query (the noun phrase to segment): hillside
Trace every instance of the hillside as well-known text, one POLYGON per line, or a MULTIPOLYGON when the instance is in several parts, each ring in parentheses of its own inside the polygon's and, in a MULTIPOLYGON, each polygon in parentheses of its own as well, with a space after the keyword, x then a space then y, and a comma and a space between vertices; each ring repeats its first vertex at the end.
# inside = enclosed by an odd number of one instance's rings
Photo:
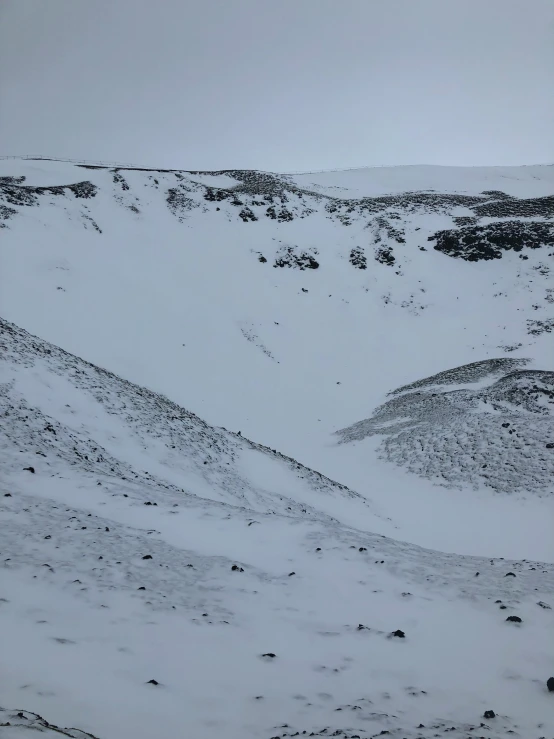
POLYGON ((198 737, 290 736, 306 730, 307 734, 370 737, 386 731, 395 737, 465 737, 477 726, 492 737, 540 735, 550 711, 545 679, 550 663, 551 599, 554 577, 551 566, 539 562, 455 556, 417 547, 373 532, 381 520, 360 496, 291 460, 229 432, 211 427, 166 399, 74 357, 3 321, 0 325, 2 409, 0 444, 3 461, 1 520, 3 557, 0 629, 11 637, 3 644, 2 705, 16 709, 7 717, 14 731, 48 729, 21 706, 48 716, 49 721, 104 737, 173 735, 183 727, 198 737), (493 708, 497 716, 484 722, 484 711, 493 708))
POLYGON ((554 167, 484 168, 399 167, 286 175, 250 171, 186 172, 0 159, 0 539, 0 630, 4 636, 0 677, 0 735, 8 739, 39 734, 106 739, 194 736, 200 739, 282 739, 298 735, 346 737, 537 739, 554 736, 552 700, 545 683, 554 673, 552 638, 554 471, 554 285, 554 167))
POLYGON ((382 450, 384 457, 430 480, 440 478, 445 482, 459 486, 475 486, 482 482, 499 493, 533 493, 551 496, 554 471, 554 372, 523 369, 529 360, 500 358, 471 364, 421 380, 391 393, 392 398, 377 409, 372 417, 337 432, 343 443, 359 441, 374 435, 385 436, 382 450))
POLYGON ((486 492, 491 478, 475 470, 462 506, 458 495, 435 490, 435 484, 451 486, 441 475, 433 475, 431 487, 378 460, 371 439, 349 449, 337 447, 334 432, 369 416, 394 388, 473 362, 504 357, 529 359, 528 369, 552 370, 553 285, 551 281, 554 167, 479 168, 417 167, 382 168, 288 176, 244 171, 211 173, 93 168, 58 162, 3 160, 0 193, 2 207, 0 315, 83 358, 164 395, 216 426, 223 426, 296 459, 378 501, 386 515, 395 519, 403 537, 423 545, 481 554, 475 537, 462 534, 474 526, 487 542, 487 555, 551 557, 553 548, 539 546, 548 539, 544 506, 529 498, 508 477, 501 492, 521 491, 508 504, 486 492), (422 525, 412 527, 412 496, 404 495, 411 485, 416 498, 422 525), (528 530, 536 527, 538 549, 528 552, 528 530), (501 515, 510 533, 497 537, 494 522, 501 515), (468 494, 482 510, 478 520, 468 512, 468 494), (443 527, 425 525, 438 511, 443 527))

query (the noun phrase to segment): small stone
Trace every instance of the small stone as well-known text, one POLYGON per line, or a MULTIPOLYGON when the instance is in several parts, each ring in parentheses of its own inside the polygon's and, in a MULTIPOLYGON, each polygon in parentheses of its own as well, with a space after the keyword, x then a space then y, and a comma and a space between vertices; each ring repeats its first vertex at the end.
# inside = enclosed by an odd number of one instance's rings
POLYGON ((261 656, 265 658, 270 658, 272 659, 276 657, 276 654, 274 653, 265 653, 261 656))
POLYGON ((152 555, 146 555, 141 558, 144 560, 150 560, 152 559, 152 555))
POLYGON ((12 497, 11 493, 7 493, 3 495, 5 496, 3 497, 12 497))
POLYGON ((496 715, 494 711, 492 710, 486 710, 484 713, 484 718, 487 719, 491 719, 495 718, 496 715))
POLYGON ((25 470, 23 471, 28 471, 32 473, 33 474, 35 474, 35 470, 34 467, 30 466, 26 468, 22 468, 25 470))
POLYGON ((547 681, 547 687, 549 692, 554 692, 554 677, 550 677, 547 681))
POLYGON ((290 572, 288 576, 290 577, 296 574, 294 571, 292 572, 290 572))
POLYGON ((152 679, 148 681, 147 684, 155 685, 155 686, 159 685, 159 682, 154 679, 152 679))
POLYGON ((232 569, 232 571, 244 572, 244 570, 243 568, 238 566, 239 565, 233 565, 231 569, 232 569))
POLYGON ((401 630, 397 630, 391 633, 391 636, 401 638, 405 638, 405 632, 404 632, 401 630))
POLYGON ((516 577, 516 576, 513 572, 509 572, 505 574, 505 577, 511 576, 512 577, 516 577))
POLYGON ((367 548, 363 547, 360 547, 359 550, 359 552, 362 552, 367 551, 367 548))
POLYGON ((513 616, 508 616, 506 619, 507 622, 522 623, 522 619, 520 617, 511 615, 513 616))
POLYGON ((542 601, 540 601, 536 604, 539 605, 541 608, 546 609, 551 609, 551 606, 544 602, 542 601))

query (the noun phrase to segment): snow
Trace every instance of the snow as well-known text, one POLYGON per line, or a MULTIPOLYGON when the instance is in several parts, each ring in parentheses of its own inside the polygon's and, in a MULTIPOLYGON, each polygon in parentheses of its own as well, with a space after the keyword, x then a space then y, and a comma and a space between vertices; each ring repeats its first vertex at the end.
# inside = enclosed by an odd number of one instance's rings
POLYGON ((231 188, 240 184, 239 181, 234 178, 224 174, 216 175, 208 173, 192 173, 190 179, 194 182, 200 183, 210 187, 221 188, 231 188))
POLYGON ((475 215, 466 201, 419 204, 404 197, 373 214, 359 201, 330 210, 335 198, 362 198, 420 190, 477 195, 485 188, 529 199, 553 194, 552 168, 388 168, 249 179, 237 172, 192 174, 80 168, 66 163, 0 161, 2 176, 27 176, 26 186, 53 187, 89 181, 98 189, 92 198, 67 190, 35 194, 37 205, 6 203, 12 210, 1 229, 0 309, 0 328, 0 453, 4 464, 0 490, 0 630, 7 638, 0 675, 0 735, 10 738, 23 727, 50 734, 67 725, 105 739, 180 736, 241 738, 307 734, 371 737, 388 730, 392 737, 551 736, 554 726, 546 679, 553 674, 552 614, 554 583, 551 524, 554 507, 550 477, 533 464, 503 478, 509 438, 501 422, 517 423, 535 465, 552 433, 548 386, 532 407, 503 397, 504 371, 470 377, 462 366, 488 358, 528 359, 525 369, 552 370, 550 333, 529 334, 527 321, 551 318, 550 247, 505 252, 499 260, 468 262, 435 251, 427 236, 475 215), (438 416, 428 436, 410 412, 379 421, 379 434, 341 445, 335 432, 372 417, 377 406, 414 391, 405 385, 430 377, 416 392, 465 399, 463 410, 438 416), (436 449, 486 427, 480 452, 499 465, 496 488, 460 454, 452 456, 452 479, 421 475, 413 464, 434 470, 436 449), (402 423, 410 423, 412 438, 388 459, 382 447, 402 423), (357 269, 349 262, 350 249, 361 247, 368 269, 357 269), (390 267, 375 260, 378 248, 392 249, 396 262, 390 267), (309 253, 319 268, 300 270, 293 264, 309 253), (399 459, 420 440, 428 451, 399 459), (282 254, 292 254, 290 267, 272 266, 282 254), (445 383, 432 375, 461 366, 445 383), (272 194, 276 217, 266 214, 274 187, 286 196, 272 194), (53 729, 26 711, 43 715, 53 729), (407 638, 390 637, 399 628, 407 638))
POLYGON ((554 167, 550 165, 541 165, 510 167, 461 167, 412 165, 408 166, 362 168, 342 171, 320 172, 292 175, 291 179, 304 187, 317 186, 320 192, 337 197, 352 198, 418 191, 460 192, 475 195, 487 190, 501 190, 506 193, 518 197, 538 197, 552 195, 554 188, 554 167))
MULTIPOLYGON (((353 214, 350 227, 331 217, 325 209, 327 201, 290 193, 288 205, 295 219, 284 223, 266 217, 264 206, 251 205, 260 220, 244 224, 237 216, 242 206, 206 201, 197 175, 120 170, 129 188, 124 191, 110 170, 93 170, 52 162, 39 163, 57 184, 88 179, 99 188, 95 198, 42 195, 40 207, 20 207, 3 231, 0 309, 4 317, 84 358, 164 394, 213 424, 225 426, 289 455, 335 479, 347 480, 360 492, 378 501, 392 518, 396 515, 388 493, 396 471, 385 467, 376 481, 366 455, 360 455, 354 468, 344 464, 331 433, 369 415, 389 391, 435 372, 504 353, 503 347, 522 346, 507 356, 531 357, 534 368, 549 369, 552 356, 550 334, 528 335, 526 320, 550 317, 548 249, 526 250, 527 261, 510 251, 497 261, 472 263, 450 258, 433 250, 427 235, 452 226, 454 214, 471 210, 456 205, 415 211, 395 206, 401 220, 389 220, 404 228, 406 245, 398 244, 377 226, 382 245, 393 245, 399 269, 378 264, 373 258, 374 223, 366 214, 353 214), (284 245, 318 250, 319 270, 272 267, 275 256, 284 245), (167 208, 167 191, 184 185, 195 206, 179 219, 167 208), (369 269, 357 271, 347 259, 352 246, 364 247, 369 269), (90 224, 91 217, 103 232, 99 234, 90 224), (258 253, 264 253, 267 263, 258 262, 258 253), (314 213, 301 217, 306 206, 314 213)), ((505 188, 508 174, 525 196, 552 192, 552 167, 480 170, 422 167, 325 174, 329 182, 352 181, 364 196, 375 192, 372 181, 390 175, 400 185, 411 172, 406 188, 429 186, 428 172, 440 172, 449 191, 479 192, 483 188, 505 188)), ((504 502, 493 500, 483 515, 483 528, 493 528, 504 502)), ((4 161, 4 171, 27 176, 37 163, 4 161)), ((410 525, 402 527, 401 536, 418 544, 437 546, 410 525)), ((530 503, 540 525, 552 513, 551 500, 541 506, 530 503)), ((464 542, 462 533, 456 551, 475 551, 470 526, 464 542)), ((506 534, 507 546, 521 537, 513 526, 506 534)), ((458 530, 455 517, 443 529, 442 549, 452 526, 458 530)), ((428 519, 434 515, 432 506, 423 512, 428 519)), ((525 546, 512 553, 525 556, 525 546)), ((492 554, 503 555, 501 544, 492 554)))

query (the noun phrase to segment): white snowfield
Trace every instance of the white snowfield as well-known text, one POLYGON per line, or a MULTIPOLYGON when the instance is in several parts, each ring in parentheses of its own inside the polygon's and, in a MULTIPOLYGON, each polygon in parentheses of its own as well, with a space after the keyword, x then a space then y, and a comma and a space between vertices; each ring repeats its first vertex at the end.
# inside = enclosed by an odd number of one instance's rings
POLYGON ((0 738, 44 735, 103 739, 329 737, 553 739, 554 696, 545 683, 554 674, 553 377, 554 287, 552 283, 554 167, 468 168, 411 167, 293 175, 240 172, 196 173, 92 169, 64 163, 0 160, 0 591, 0 738))

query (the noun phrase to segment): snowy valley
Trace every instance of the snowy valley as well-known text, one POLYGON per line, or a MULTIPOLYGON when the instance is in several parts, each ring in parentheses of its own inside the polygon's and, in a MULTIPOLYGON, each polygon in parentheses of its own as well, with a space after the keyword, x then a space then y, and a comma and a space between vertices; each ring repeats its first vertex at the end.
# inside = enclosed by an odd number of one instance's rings
POLYGON ((5 637, 0 674, 0 736, 10 739, 35 732, 110 739, 182 736, 234 739, 315 736, 467 739, 473 737, 554 738, 554 695, 545 684, 554 673, 554 366, 554 167, 484 168, 402 167, 286 175, 246 171, 204 172, 159 171, 8 159, 0 161, 0 553, 0 626, 5 637))

